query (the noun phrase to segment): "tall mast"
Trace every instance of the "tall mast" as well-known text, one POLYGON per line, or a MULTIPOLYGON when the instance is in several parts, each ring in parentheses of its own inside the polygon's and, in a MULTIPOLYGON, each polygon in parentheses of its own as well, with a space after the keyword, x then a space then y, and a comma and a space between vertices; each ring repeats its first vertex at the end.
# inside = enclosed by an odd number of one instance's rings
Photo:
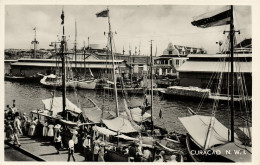
POLYGON ((151 48, 150 61, 151 59, 150 64, 150 69, 151 83, 151 118, 152 132, 154 130, 153 117, 153 64, 152 49, 152 41, 154 40, 151 40, 151 48))
POLYGON ((64 12, 62 9, 62 16, 61 14, 62 23, 61 23, 63 27, 63 32, 61 44, 61 52, 62 68, 62 104, 63 116, 67 116, 66 113, 66 70, 65 61, 66 41, 65 31, 64 22, 64 12))
POLYGON ((133 73, 132 66, 132 57, 130 56, 132 56, 131 52, 131 48, 129 44, 129 50, 130 48, 129 52, 130 64, 130 77, 131 87, 133 83, 132 80, 133 74, 132 71, 133 73))
POLYGON ((118 102, 117 87, 117 83, 116 85, 117 80, 116 76, 115 69, 114 57, 112 47, 112 34, 110 20, 109 9, 107 9, 108 11, 108 16, 109 32, 109 38, 111 53, 112 58, 113 70, 114 87, 114 91, 116 104, 116 114, 118 118, 119 115, 118 102))
POLYGON ((90 48, 89 41, 90 38, 88 36, 88 52, 90 52, 90 48))
POLYGON ((233 74, 234 76, 233 63, 234 62, 233 55, 233 48, 234 42, 233 44, 234 36, 234 32, 233 15, 233 5, 231 5, 231 14, 230 31, 230 45, 231 61, 231 77, 230 75, 231 79, 231 142, 234 142, 234 100, 233 102, 234 98, 234 81, 233 74))
POLYGON ((34 46, 33 58, 36 58, 36 48, 38 43, 39 45, 39 43, 36 39, 36 26, 33 30, 35 31, 34 40, 31 42, 34 46))
POLYGON ((76 53, 77 49, 77 28, 76 19, 75 22, 75 40, 74 47, 75 61, 75 69, 76 77, 78 80, 77 67, 77 53, 76 55, 77 51, 76 53))
POLYGON ((83 54, 84 62, 84 78, 86 78, 86 69, 85 56, 85 40, 84 43, 84 47, 83 51, 84 55, 83 54))

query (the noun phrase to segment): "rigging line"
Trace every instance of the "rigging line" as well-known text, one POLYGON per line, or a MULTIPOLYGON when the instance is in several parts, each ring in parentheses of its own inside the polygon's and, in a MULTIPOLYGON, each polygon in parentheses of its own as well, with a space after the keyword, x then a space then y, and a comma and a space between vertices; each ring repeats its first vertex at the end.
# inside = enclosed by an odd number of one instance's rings
MULTIPOLYGON (((212 85, 213 81, 216 76, 217 73, 215 72, 213 72, 209 81, 209 83, 208 83, 206 88, 209 88, 209 90, 212 85)), ((207 93, 203 94, 203 96, 197 108, 197 111, 198 113, 201 108, 206 98, 206 94, 207 93)))
MULTIPOLYGON (((247 102, 250 102, 246 100, 248 100, 248 96, 247 89, 246 87, 244 73, 243 75, 240 71, 239 77, 240 76, 239 82, 236 83, 241 86, 238 88, 242 90, 241 93, 242 97, 243 95, 242 100, 242 102, 245 108, 246 116, 248 120, 250 116, 249 115, 249 108, 252 108, 247 106, 250 106, 250 103, 247 104, 247 102)), ((243 112, 242 109, 241 107, 241 112, 243 112)))

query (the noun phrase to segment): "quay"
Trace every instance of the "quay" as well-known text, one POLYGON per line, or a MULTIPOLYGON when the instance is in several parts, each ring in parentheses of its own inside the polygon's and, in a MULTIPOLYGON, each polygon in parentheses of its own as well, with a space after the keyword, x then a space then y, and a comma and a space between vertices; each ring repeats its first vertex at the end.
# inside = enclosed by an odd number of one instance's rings
MULTIPOLYGON (((60 150, 60 154, 57 154, 57 150, 55 149, 54 145, 52 145, 50 141, 44 140, 41 138, 32 138, 25 136, 20 136, 19 139, 21 146, 19 147, 15 145, 12 144, 12 140, 11 142, 7 142, 7 140, 5 143, 10 146, 17 150, 17 152, 20 152, 38 161, 67 161, 68 157, 68 150, 60 150)), ((81 155, 83 154, 76 152, 78 153, 74 153, 74 156, 77 162, 83 162, 84 160, 84 155, 81 155)))

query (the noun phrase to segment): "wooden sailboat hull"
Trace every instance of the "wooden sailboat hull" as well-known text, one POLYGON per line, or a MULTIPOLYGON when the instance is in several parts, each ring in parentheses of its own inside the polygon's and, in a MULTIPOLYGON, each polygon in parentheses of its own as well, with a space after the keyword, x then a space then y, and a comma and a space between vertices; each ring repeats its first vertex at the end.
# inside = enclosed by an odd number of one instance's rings
POLYGON ((95 89, 96 87, 96 81, 94 80, 86 80, 84 81, 78 81, 77 83, 77 87, 81 89, 95 89))
POLYGON ((215 153, 214 155, 212 150, 204 150, 202 149, 197 145, 189 134, 187 134, 186 139, 186 144, 188 152, 189 152, 190 156, 194 162, 233 162, 230 160, 225 158, 220 155, 216 154, 215 153), (209 154, 204 154, 206 152, 209 154))

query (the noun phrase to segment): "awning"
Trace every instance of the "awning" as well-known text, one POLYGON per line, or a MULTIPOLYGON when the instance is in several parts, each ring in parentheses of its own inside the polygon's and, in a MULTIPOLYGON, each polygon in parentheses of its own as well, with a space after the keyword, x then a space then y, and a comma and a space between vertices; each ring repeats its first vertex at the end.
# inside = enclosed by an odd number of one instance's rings
MULTIPOLYGON (((138 107, 136 108, 130 109, 130 113, 132 118, 135 122, 142 123, 140 122, 145 121, 151 118, 151 115, 150 114, 145 112, 143 116, 140 114, 142 114, 142 110, 138 107)), ((127 116, 126 112, 122 112, 124 113, 120 113, 122 114, 120 115, 127 116)))
MULTIPOLYGON (((43 104, 44 102, 44 108, 48 110, 50 110, 54 113, 52 114, 55 115, 60 112, 62 112, 63 107, 62 104, 62 97, 55 97, 53 98, 42 100, 43 104)), ((82 112, 81 109, 80 109, 66 98, 66 110, 68 110, 76 113, 80 113, 82 112)))
POLYGON ((103 113, 103 118, 102 116, 102 111, 101 109, 97 107, 92 107, 94 108, 83 108, 83 113, 84 117, 88 118, 88 119, 94 123, 99 123, 101 122, 102 118, 105 119, 111 119, 115 118, 115 114, 114 116, 113 112, 104 111, 103 113))
POLYGON ((227 143, 227 144, 219 146, 220 147, 216 147, 212 150, 219 152, 221 152, 221 156, 222 156, 232 161, 237 162, 251 162, 252 160, 252 148, 250 147, 244 146, 240 144, 236 143, 227 143))
POLYGON ((107 129, 103 127, 93 126, 93 130, 98 132, 104 135, 113 135, 113 136, 117 135, 117 133, 108 129, 107 129))
MULTIPOLYGON (((215 117, 207 116, 195 115, 191 115, 193 116, 184 117, 180 117, 179 119, 186 129, 196 143, 202 148, 206 149, 210 148, 215 145, 220 144, 224 144, 228 142, 229 130, 228 128, 227 128, 218 121, 215 117), (206 139, 207 137, 209 125, 211 121, 211 119, 214 120, 211 133, 210 134, 208 140, 208 144, 206 148, 204 148, 206 139)), ((235 133, 235 138, 237 138, 237 136, 235 133)))
POLYGON ((102 120, 105 125, 110 129, 114 131, 122 133, 126 133, 137 132, 137 130, 133 127, 128 119, 125 119, 121 117, 116 117, 118 118, 115 118, 111 120, 102 120))
POLYGON ((121 134, 121 135, 114 136, 120 138, 127 140, 134 141, 139 141, 139 139, 131 137, 121 134))

